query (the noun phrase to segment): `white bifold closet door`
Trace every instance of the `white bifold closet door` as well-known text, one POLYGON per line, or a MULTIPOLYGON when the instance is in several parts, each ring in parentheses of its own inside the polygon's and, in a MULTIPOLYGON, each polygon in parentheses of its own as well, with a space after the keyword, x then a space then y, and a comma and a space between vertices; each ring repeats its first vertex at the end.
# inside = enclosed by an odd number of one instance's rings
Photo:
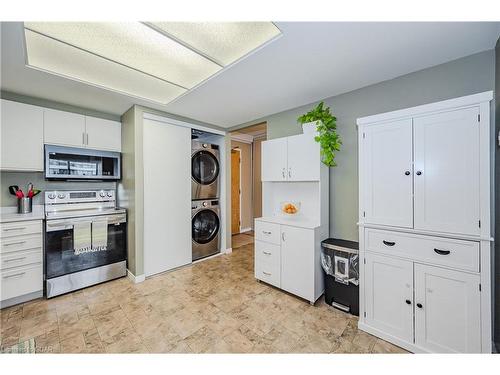
POLYGON ((146 277, 152 275, 190 263, 192 259, 191 232, 191 129, 148 119, 144 119, 143 153, 144 157, 144 268, 146 277))

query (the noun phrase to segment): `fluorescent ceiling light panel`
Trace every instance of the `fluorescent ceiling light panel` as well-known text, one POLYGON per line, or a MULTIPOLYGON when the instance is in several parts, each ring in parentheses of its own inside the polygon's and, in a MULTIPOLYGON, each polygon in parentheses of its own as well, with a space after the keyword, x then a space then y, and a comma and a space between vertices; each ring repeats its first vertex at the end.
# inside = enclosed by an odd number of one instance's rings
POLYGON ((164 104, 183 94, 187 90, 151 76, 95 56, 95 55, 25 29, 28 65, 55 74, 140 98, 146 99, 164 104))
POLYGON ((29 29, 87 51, 178 85, 190 89, 220 70, 221 67, 190 49, 143 24, 138 22, 130 22, 120 23, 110 22, 106 23, 100 22, 77 23, 73 22, 26 22, 25 27, 29 29))
POLYGON ((280 30, 271 22, 228 22, 224 23, 206 22, 152 22, 151 25, 209 57, 214 61, 226 66, 236 61, 267 42, 281 34, 280 30))

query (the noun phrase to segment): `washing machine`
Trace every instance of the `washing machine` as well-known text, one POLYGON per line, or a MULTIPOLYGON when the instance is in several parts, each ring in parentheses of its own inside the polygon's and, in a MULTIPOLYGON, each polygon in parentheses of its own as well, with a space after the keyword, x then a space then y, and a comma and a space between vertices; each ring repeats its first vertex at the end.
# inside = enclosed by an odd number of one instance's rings
POLYGON ((197 260, 220 252, 220 215, 219 200, 198 200, 196 201, 192 201, 192 261, 197 260))
POLYGON ((192 140, 191 174, 192 180, 192 200, 209 199, 218 198, 219 194, 220 157, 218 145, 201 142, 196 140, 192 140))

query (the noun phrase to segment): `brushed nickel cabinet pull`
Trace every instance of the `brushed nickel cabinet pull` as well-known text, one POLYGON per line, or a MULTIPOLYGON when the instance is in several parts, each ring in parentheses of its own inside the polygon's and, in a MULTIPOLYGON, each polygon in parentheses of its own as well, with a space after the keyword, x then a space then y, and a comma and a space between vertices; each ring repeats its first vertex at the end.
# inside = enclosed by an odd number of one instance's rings
POLYGON ((4 246, 22 245, 23 244, 27 242, 25 241, 18 241, 20 242, 16 242, 4 244, 4 246))
POLYGON ((27 258, 25 257, 17 257, 19 258, 7 259, 3 262, 7 262, 5 263, 10 262, 22 260, 27 258))
POLYGON ((27 272, 22 272, 20 273, 13 274, 11 275, 3 276, 4 279, 6 279, 10 278, 24 275, 27 272))
POLYGON ((27 228, 25 227, 16 227, 14 228, 8 228, 2 229, 5 231, 23 230, 27 228))
POLYGON ((263 251, 263 254, 267 255, 271 255, 271 253, 269 252, 263 251))
POLYGON ((263 231, 262 230, 263 234, 269 235, 273 232, 269 231, 263 231))

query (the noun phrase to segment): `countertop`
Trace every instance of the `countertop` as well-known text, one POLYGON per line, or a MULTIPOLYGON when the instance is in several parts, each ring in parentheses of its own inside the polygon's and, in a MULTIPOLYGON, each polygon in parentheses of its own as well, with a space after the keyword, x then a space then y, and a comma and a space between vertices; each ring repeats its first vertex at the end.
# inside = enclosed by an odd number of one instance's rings
POLYGON ((316 221, 305 218, 300 216, 294 217, 295 216, 290 217, 280 216, 268 216, 264 217, 257 218, 254 220, 279 224, 299 227, 309 229, 314 229, 320 227, 320 224, 316 221))
POLYGON ((0 207, 0 223, 14 222, 34 220, 44 220, 44 205, 33 205, 33 209, 32 213, 26 214, 17 214, 17 207, 0 207))

